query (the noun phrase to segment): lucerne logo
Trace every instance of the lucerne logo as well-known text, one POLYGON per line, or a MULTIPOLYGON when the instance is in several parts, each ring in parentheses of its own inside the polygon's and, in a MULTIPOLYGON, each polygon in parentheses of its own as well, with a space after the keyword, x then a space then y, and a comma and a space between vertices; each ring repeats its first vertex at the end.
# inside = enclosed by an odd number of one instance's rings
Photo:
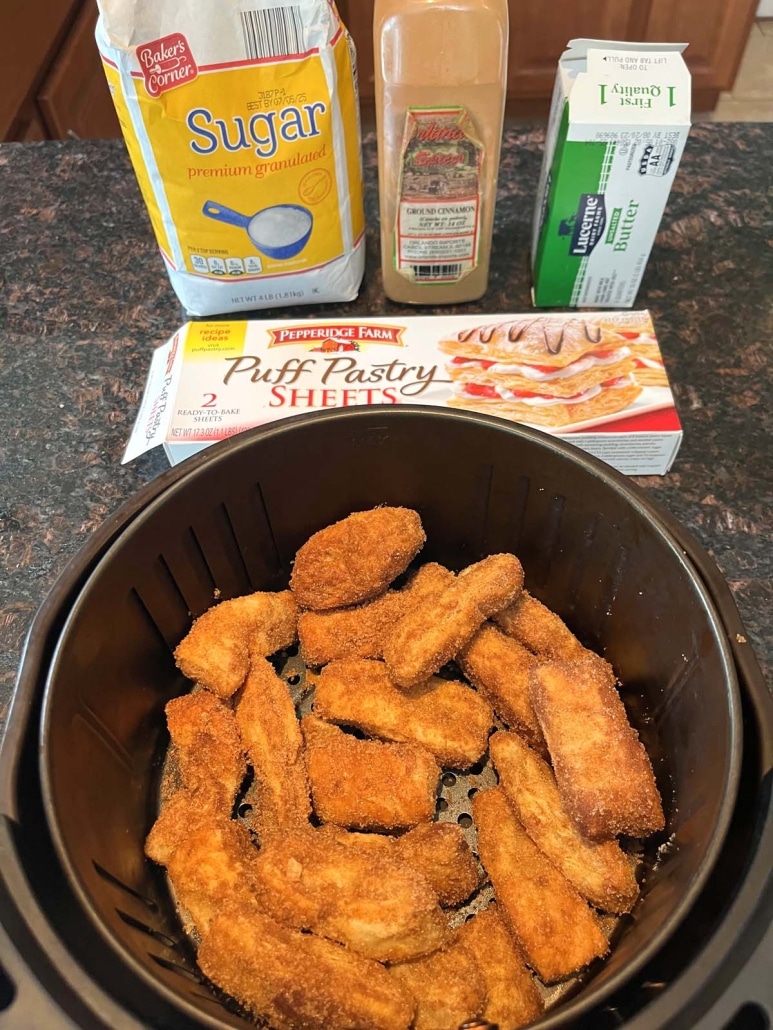
POLYGON ((603 235, 606 224, 606 215, 604 194, 582 194, 577 212, 569 218, 561 220, 559 227, 559 235, 566 236, 571 236, 569 254, 573 256, 586 256, 590 254, 603 235))

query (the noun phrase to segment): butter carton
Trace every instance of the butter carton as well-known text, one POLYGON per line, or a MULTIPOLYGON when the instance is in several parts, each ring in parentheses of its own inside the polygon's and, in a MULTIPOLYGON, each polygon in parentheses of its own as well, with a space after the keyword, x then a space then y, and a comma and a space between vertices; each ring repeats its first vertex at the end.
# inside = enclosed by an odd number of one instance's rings
POLYGON ((536 307, 629 307, 633 305, 690 129, 691 77, 682 56, 683 44, 629 43, 573 39, 559 61, 536 204, 532 242, 533 300, 536 307))
POLYGON ((420 404, 488 414, 537 428, 565 439, 627 474, 663 474, 669 469, 681 442, 682 431, 651 319, 646 311, 585 314, 521 314, 289 321, 194 322, 184 325, 166 344, 155 351, 140 411, 124 456, 125 463, 160 443, 172 464, 242 430, 304 412, 361 405, 420 404))

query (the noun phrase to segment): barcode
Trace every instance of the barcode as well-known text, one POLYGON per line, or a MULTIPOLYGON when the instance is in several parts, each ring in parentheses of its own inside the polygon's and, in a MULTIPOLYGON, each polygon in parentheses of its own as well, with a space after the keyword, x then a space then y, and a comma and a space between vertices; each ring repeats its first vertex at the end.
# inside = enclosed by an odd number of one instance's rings
POLYGON ((458 263, 450 264, 414 265, 412 267, 416 280, 453 279, 460 278, 463 268, 462 264, 458 263))
POLYGON ((300 5, 293 5, 240 12, 247 56, 251 59, 290 56, 296 55, 304 52, 304 40, 303 25, 300 5))

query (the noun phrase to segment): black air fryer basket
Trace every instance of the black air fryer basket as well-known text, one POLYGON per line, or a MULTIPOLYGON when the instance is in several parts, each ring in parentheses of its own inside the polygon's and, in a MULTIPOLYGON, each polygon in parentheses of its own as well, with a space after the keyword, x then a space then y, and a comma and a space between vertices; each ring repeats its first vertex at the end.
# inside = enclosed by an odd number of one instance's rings
POLYGON ((214 598, 286 587, 295 550, 312 532, 350 513, 384 503, 417 508, 429 538, 421 557, 459 568, 498 550, 520 555, 530 590, 561 614, 582 641, 610 659, 624 684, 623 697, 651 755, 666 809, 667 830, 658 840, 635 912, 618 931, 613 954, 573 995, 541 1020, 540 1027, 764 1030, 773 1015, 773 920, 772 705, 727 587, 712 562, 685 532, 623 477, 562 442, 494 418, 417 407, 338 410, 294 418, 225 441, 157 479, 107 523, 66 571, 39 612, 28 638, 0 759, 0 953, 9 980, 0 1002, 0 1028, 210 1028, 251 1026, 198 975, 193 949, 181 930, 162 872, 143 857, 143 842, 157 811, 159 769, 167 741, 163 705, 190 687, 173 665, 172 649, 214 598))

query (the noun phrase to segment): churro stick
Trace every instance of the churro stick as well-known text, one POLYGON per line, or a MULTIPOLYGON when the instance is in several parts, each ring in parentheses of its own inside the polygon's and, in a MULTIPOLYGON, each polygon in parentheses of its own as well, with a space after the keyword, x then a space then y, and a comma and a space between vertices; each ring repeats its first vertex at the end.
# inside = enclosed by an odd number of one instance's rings
POLYGON ((454 578, 454 574, 435 562, 421 566, 403 589, 389 592, 371 601, 356 607, 327 611, 306 611, 299 616, 298 633, 305 662, 313 666, 321 666, 336 660, 355 658, 381 658, 385 639, 397 621, 410 609, 427 598, 438 595, 454 578))
POLYGON ((271 664, 261 657, 255 657, 236 709, 236 720, 255 775, 254 793, 257 801, 253 826, 261 837, 278 830, 307 824, 311 809, 301 731, 287 684, 276 674, 271 664))
POLYGON ((566 810, 584 835, 595 840, 608 840, 619 834, 643 837, 663 829, 665 824, 663 809, 648 756, 635 730, 631 727, 610 666, 600 658, 592 656, 579 661, 546 663, 537 667, 533 673, 530 695, 548 746, 559 790, 566 810))
POLYGON ((212 824, 220 818, 228 818, 233 802, 233 797, 228 798, 220 784, 214 782, 192 790, 180 789, 167 798, 145 841, 145 854, 153 861, 161 865, 167 866, 176 849, 194 832, 203 826, 212 824))
POLYGON ((168 872, 178 902, 189 914, 200 933, 205 933, 211 922, 224 904, 235 905, 253 917, 257 915, 258 907, 253 876, 253 865, 258 853, 251 842, 248 830, 238 822, 221 818, 206 823, 193 832, 176 848, 169 861, 168 872))
POLYGON ((383 507, 351 514, 346 518, 313 534, 296 554, 290 584, 299 606, 316 610, 329 610, 359 603, 373 598, 384 592, 391 582, 404 571, 423 545, 426 539, 419 515, 410 509, 395 507, 383 507))
POLYGON ((219 783, 232 802, 246 774, 246 760, 242 743, 232 709, 206 691, 201 690, 172 699, 167 704, 165 710, 171 742, 174 748, 182 786, 191 791, 214 782, 219 783))
POLYGON ((166 866, 174 851, 189 832, 218 817, 229 818, 236 794, 247 772, 245 755, 232 710, 205 689, 170 700, 166 707, 166 717, 181 787, 165 800, 160 813, 146 840, 145 852, 154 861, 166 866))
POLYGON ((399 837, 393 837, 382 834, 353 832, 328 824, 320 828, 319 833, 331 834, 338 843, 366 853, 378 853, 396 856, 399 860, 425 878, 432 888, 443 906, 454 906, 466 901, 479 885, 477 865, 460 825, 448 822, 430 822, 421 824, 399 837))
POLYGON ((546 745, 529 697, 530 674, 538 660, 534 655, 514 639, 508 636, 491 623, 485 623, 457 658, 458 663, 467 678, 488 701, 496 714, 506 725, 519 733, 541 752, 546 753, 546 745))
POLYGON ((441 769, 429 751, 414 743, 387 743, 360 740, 310 714, 301 723, 306 745, 306 759, 315 812, 322 821, 357 829, 388 831, 406 829, 431 820, 434 814, 437 790, 441 769))
POLYGON ((419 825, 396 840, 397 853, 406 864, 415 869, 425 877, 436 892, 442 905, 450 906, 459 904, 466 900, 479 885, 479 876, 475 860, 460 825, 446 822, 433 822, 419 825))
POLYGON ((465 769, 477 762, 486 750, 489 733, 493 725, 493 713, 487 701, 464 683, 434 677, 412 688, 402 689, 394 684, 384 662, 361 659, 330 663, 322 671, 315 689, 314 712, 329 721, 356 727, 369 735, 392 741, 413 742, 425 746, 442 765, 465 769))
POLYGON ((518 641, 525 647, 536 655, 546 658, 574 659, 584 657, 588 652, 557 615, 524 589, 514 603, 494 615, 494 620, 504 632, 518 641))
POLYGON ((484 911, 474 916, 456 930, 457 937, 473 956, 484 979, 487 993, 487 1002, 482 1014, 485 1020, 505 1030, 516 1030, 533 1022, 541 1015, 544 1007, 532 975, 525 964, 523 957, 495 902, 484 911))
POLYGON ((412 1030, 458 1030, 459 1026, 480 1016, 486 1004, 486 987, 484 978, 471 952, 457 939, 447 948, 420 959, 390 966, 390 974, 416 1001, 416 1014, 412 1030))
POLYGON ((274 834, 257 857, 254 869, 262 911, 293 929, 304 929, 347 945, 354 951, 379 961, 400 961, 431 953, 444 944, 448 937, 448 928, 436 894, 427 880, 399 856, 395 848, 373 849, 348 847, 323 829, 274 834))
POLYGON ((198 952, 198 963, 205 975, 229 994, 243 1002, 252 1013, 277 1030, 407 1030, 412 1020, 415 1004, 409 995, 380 964, 325 939, 287 929, 261 913, 235 910, 224 907, 212 921, 198 952))
POLYGON ((307 665, 317 667, 336 660, 354 658, 377 658, 381 656, 383 638, 402 612, 399 591, 390 591, 385 594, 360 606, 326 611, 305 611, 300 615, 298 628, 302 657, 307 665))
POLYGON ((472 801, 473 815, 477 827, 480 858, 491 880, 496 897, 528 963, 545 983, 551 983, 565 979, 608 952, 608 943, 593 912, 564 876, 539 850, 527 835, 509 804, 503 789, 498 787, 476 794, 472 801))
POLYGON ((565 810, 551 769, 517 734, 498 732, 490 740, 490 753, 500 781, 515 812, 524 828, 536 845, 590 903, 604 911, 621 914, 630 910, 638 895, 638 888, 632 863, 615 841, 595 843, 583 837, 565 810))
POLYGON ((410 687, 425 681, 463 649, 486 618, 512 603, 523 586, 523 571, 518 559, 508 553, 490 556, 463 570, 439 596, 421 603, 401 618, 384 645, 384 657, 393 678, 399 686, 410 687))
POLYGON ((175 660, 183 674, 224 699, 231 697, 244 683, 249 669, 251 654, 267 656, 293 643, 296 638, 298 611, 290 590, 277 593, 260 592, 223 602, 211 608, 195 621, 191 629, 175 650, 175 660))

